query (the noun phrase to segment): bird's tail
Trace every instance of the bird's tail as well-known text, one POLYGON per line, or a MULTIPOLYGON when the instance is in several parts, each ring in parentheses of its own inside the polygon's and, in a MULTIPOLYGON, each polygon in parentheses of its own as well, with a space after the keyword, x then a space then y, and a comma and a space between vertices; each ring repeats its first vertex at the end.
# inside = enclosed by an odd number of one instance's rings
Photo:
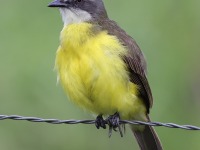
MULTIPOLYGON (((135 138, 136 138, 139 145, 141 149, 142 150, 163 150, 161 143, 153 127, 151 126, 145 126, 144 130, 143 131, 135 130, 133 125, 132 127, 131 125, 131 129, 134 134, 135 138)), ((148 120, 150 121, 149 117, 148 120)))

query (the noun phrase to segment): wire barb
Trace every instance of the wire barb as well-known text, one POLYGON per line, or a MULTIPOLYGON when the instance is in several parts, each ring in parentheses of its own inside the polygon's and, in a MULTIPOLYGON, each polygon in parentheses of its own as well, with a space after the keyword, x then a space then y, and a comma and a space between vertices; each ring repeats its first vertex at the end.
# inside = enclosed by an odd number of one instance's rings
MULTIPOLYGON (((54 124, 95 124, 95 120, 67 120, 49 119, 45 119, 34 117, 26 117, 15 115, 0 115, 0 121, 3 120, 22 120, 32 122, 40 122, 54 124)), ((174 123, 170 123, 152 122, 148 122, 138 121, 132 120, 134 121, 124 120, 120 120, 119 123, 122 124, 142 125, 146 125, 158 127, 163 126, 163 127, 172 128, 176 128, 188 130, 200 130, 200 127, 195 126, 191 125, 179 125, 174 123)), ((107 122, 106 123, 107 125, 107 122)))

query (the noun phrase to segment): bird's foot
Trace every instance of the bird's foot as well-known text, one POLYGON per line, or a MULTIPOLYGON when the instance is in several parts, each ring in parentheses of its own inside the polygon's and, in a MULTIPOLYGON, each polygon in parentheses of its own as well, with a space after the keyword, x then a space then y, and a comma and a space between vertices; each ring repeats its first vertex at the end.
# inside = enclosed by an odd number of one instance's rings
POLYGON ((106 120, 109 126, 109 136, 110 138, 112 134, 112 130, 117 131, 117 127, 120 133, 121 137, 123 137, 123 134, 120 124, 119 120, 120 122, 120 117, 119 113, 115 113, 114 115, 110 115, 106 120))
POLYGON ((103 119, 102 115, 98 115, 96 118, 95 123, 95 125, 97 128, 98 129, 102 127, 104 129, 106 129, 106 124, 107 122, 103 119))

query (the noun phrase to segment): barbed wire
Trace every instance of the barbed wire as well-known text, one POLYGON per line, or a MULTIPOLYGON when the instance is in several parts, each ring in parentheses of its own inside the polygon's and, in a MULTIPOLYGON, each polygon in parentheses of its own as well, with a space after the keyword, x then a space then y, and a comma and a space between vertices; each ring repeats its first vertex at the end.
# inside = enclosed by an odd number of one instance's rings
MULTIPOLYGON (((37 122, 53 124, 95 124, 95 120, 66 120, 50 119, 46 119, 34 117, 26 117, 15 115, 0 115, 0 121, 3 120, 20 120, 32 122, 37 122)), ((134 121, 124 120, 119 120, 120 124, 124 124, 141 125, 146 125, 158 127, 163 126, 163 127, 172 128, 176 128, 188 130, 200 130, 200 127, 195 126, 191 125, 179 125, 174 123, 170 123, 152 122, 148 122, 138 121, 132 120, 134 121)))

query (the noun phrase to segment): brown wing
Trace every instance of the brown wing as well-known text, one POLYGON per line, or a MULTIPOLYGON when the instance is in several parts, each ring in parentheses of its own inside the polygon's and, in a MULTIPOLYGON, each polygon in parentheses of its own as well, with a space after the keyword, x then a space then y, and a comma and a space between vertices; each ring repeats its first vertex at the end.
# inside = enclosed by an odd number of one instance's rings
POLYGON ((109 20, 105 20, 99 23, 103 30, 107 30, 109 34, 116 36, 128 50, 128 51, 127 55, 123 58, 127 66, 130 73, 130 81, 138 85, 139 89, 139 95, 144 101, 147 108, 147 112, 149 113, 149 108, 151 108, 153 103, 153 99, 150 87, 148 81, 146 77, 146 64, 145 59, 140 49, 136 43, 130 36, 126 34, 126 32, 119 27, 114 21, 109 20))

